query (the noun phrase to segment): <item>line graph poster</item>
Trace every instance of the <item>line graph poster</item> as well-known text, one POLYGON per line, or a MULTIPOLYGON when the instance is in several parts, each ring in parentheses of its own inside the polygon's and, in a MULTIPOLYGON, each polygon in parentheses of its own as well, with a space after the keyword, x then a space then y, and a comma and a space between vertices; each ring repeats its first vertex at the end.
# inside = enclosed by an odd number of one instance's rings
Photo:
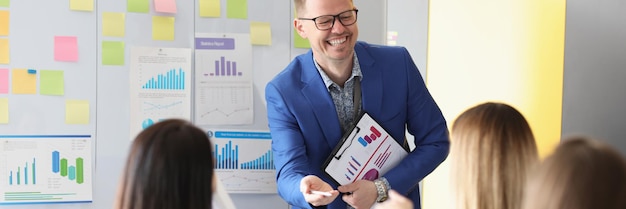
POLYGON ((195 122, 201 125, 241 125, 253 123, 253 102, 252 61, 252 49, 249 34, 197 34, 195 40, 195 81, 196 85, 195 98, 195 122))
POLYGON ((140 131, 161 120, 172 118, 180 118, 190 120, 191 116, 191 50, 187 48, 162 48, 134 47, 131 49, 130 84, 130 139, 132 140, 140 131))
POLYGON ((92 202, 92 158, 91 135, 0 135, 0 196, 0 205, 59 203, 87 203, 92 202))
POLYGON ((214 145, 212 153, 216 163, 215 167, 217 176, 229 193, 253 193, 272 194, 276 193, 277 189, 275 178, 276 173, 271 148, 271 137, 269 132, 231 131, 233 130, 210 130, 206 132, 210 137, 214 145))

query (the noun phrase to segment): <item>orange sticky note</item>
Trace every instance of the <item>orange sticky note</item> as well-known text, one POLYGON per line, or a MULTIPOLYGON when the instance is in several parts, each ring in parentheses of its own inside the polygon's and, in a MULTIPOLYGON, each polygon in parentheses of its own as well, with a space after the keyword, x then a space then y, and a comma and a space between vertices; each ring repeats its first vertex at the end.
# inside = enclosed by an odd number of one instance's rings
POLYGON ((8 11, 0 10, 0 36, 8 36, 9 34, 9 23, 10 23, 9 19, 10 15, 9 17, 10 12, 8 11))
POLYGON ((36 73, 31 73, 37 71, 30 69, 31 70, 25 69, 14 69, 12 72, 12 93, 15 94, 36 94, 37 86, 37 77, 36 73))
POLYGON ((66 61, 73 62, 78 61, 78 49, 77 38, 73 36, 55 36, 54 39, 54 59, 57 61, 66 61))
POLYGON ((155 10, 157 12, 169 13, 174 14, 177 12, 176 1, 177 0, 154 0, 155 10))
POLYGON ((9 46, 9 41, 8 39, 0 38, 0 64, 9 64, 10 59, 9 46))

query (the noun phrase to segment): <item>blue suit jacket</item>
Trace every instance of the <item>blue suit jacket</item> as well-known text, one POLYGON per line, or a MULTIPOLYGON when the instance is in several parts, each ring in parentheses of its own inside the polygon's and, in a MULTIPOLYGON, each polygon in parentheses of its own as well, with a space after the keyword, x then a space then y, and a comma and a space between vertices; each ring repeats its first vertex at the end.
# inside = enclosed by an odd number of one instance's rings
MULTIPOLYGON (((388 133, 401 143, 405 137, 405 126, 415 138, 416 149, 409 154, 400 164, 383 175, 389 182, 392 188, 412 199, 416 207, 420 208, 418 184, 424 177, 435 169, 446 157, 449 151, 448 129, 444 117, 428 91, 416 66, 405 48, 373 45, 358 41, 355 47, 362 73, 362 108, 384 127, 388 133)), ((322 171, 322 165, 342 136, 340 125, 333 101, 325 85, 314 64, 312 51, 297 57, 265 87, 269 126, 273 140, 272 147, 277 174, 278 194, 295 208, 310 208, 299 189, 300 181, 304 176, 312 174, 321 178, 336 188, 337 186, 322 171)), ((335 201, 328 205, 328 209, 346 209, 346 204, 339 196, 335 201)))

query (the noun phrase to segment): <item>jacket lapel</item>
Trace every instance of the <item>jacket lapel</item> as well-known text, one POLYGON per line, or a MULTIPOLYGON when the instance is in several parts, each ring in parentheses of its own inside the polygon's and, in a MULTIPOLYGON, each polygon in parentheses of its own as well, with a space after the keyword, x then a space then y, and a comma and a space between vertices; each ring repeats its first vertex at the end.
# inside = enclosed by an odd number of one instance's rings
POLYGON ((370 46, 366 44, 361 42, 357 42, 355 46, 355 52, 356 52, 363 77, 361 81, 362 95, 362 105, 363 111, 367 112, 371 115, 379 115, 380 111, 382 111, 382 100, 383 96, 382 94, 384 86, 383 87, 382 71, 384 68, 375 69, 376 64, 381 65, 375 62, 375 58, 371 56, 367 50, 370 46))

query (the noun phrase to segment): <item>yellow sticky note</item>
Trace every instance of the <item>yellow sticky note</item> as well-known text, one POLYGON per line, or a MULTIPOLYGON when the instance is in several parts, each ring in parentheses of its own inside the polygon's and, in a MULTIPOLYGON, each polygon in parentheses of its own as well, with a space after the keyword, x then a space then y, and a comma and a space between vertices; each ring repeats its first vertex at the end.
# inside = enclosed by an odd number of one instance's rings
POLYGON ((9 109, 8 98, 0 98, 0 124, 8 124, 9 120, 9 109))
POLYGON ((89 110, 89 102, 86 100, 66 100, 66 124, 88 124, 89 122, 90 117, 89 110))
POLYGON ((227 17, 230 18, 243 19, 247 19, 247 0, 227 0, 227 17))
POLYGON ((155 40, 160 40, 173 41, 174 39, 174 29, 175 29, 174 25, 175 19, 174 17, 158 16, 153 16, 152 21, 152 39, 155 40))
POLYGON ((106 36, 124 37, 125 35, 125 13, 115 12, 103 12, 102 15, 102 27, 103 35, 106 36))
POLYGON ((14 69, 12 72, 12 94, 36 94, 37 79, 36 70, 30 69, 14 69))
POLYGON ((93 11, 94 5, 94 1, 92 0, 70 0, 70 8, 71 10, 84 11, 93 11))
POLYGON ((199 13, 200 17, 220 17, 221 15, 221 4, 220 0, 199 0, 199 13))
POLYGON ((271 45, 271 30, 270 23, 268 22, 251 22, 250 25, 250 32, 251 44, 256 45, 271 45))
POLYGON ((0 64, 9 64, 10 60, 9 47, 9 41, 8 39, 0 38, 0 64))
POLYGON ((307 39, 302 38, 297 32, 294 28, 293 35, 294 44, 295 48, 310 48, 310 44, 307 39))
POLYGON ((155 11, 158 12, 169 13, 174 14, 177 12, 176 1, 177 0, 154 0, 155 11))
POLYGON ((41 70, 39 71, 40 75, 40 94, 45 95, 64 95, 64 71, 58 70, 41 70))
POLYGON ((144 13, 148 13, 149 11, 149 0, 127 0, 127 12, 144 13))
POLYGON ((10 5, 10 0, 0 0, 0 7, 9 7, 10 5))
POLYGON ((105 65, 124 65, 125 61, 125 46, 124 42, 116 41, 103 41, 102 44, 102 64, 105 65))
POLYGON ((0 10, 0 36, 8 36, 9 34, 9 26, 10 20, 9 22, 10 12, 8 11, 0 10))

